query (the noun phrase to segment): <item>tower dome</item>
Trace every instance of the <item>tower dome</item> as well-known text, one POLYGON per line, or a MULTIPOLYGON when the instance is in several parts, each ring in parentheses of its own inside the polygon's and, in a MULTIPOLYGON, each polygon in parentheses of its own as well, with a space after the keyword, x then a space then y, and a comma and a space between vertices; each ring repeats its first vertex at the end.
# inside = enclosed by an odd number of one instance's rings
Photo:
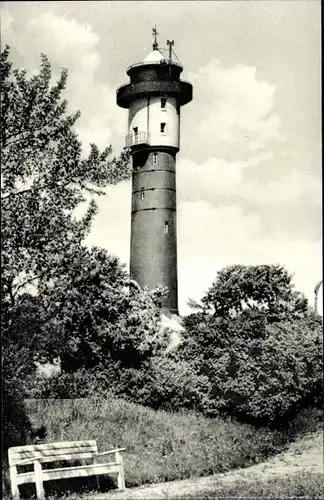
POLYGON ((154 49, 144 58, 142 62, 145 63, 161 63, 162 61, 166 61, 166 57, 163 54, 159 49, 154 49))

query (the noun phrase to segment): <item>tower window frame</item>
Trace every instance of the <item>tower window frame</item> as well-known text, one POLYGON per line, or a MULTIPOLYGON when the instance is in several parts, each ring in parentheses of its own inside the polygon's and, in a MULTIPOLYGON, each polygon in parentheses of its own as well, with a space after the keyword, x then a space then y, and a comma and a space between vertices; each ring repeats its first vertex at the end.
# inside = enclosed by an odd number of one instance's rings
POLYGON ((152 161, 153 165, 157 165, 158 163, 158 153, 153 153, 152 157, 152 161))
POLYGON ((141 200, 145 199, 145 188, 143 187, 141 187, 140 192, 140 198, 141 200))
POLYGON ((169 230, 169 222, 167 221, 165 221, 164 226, 164 234, 168 234, 169 230))
POLYGON ((166 106, 167 98, 165 97, 161 97, 160 99, 160 103, 161 109, 162 111, 166 111, 166 106))
POLYGON ((160 134, 163 135, 167 135, 167 123, 165 122, 161 122, 160 125, 160 134))

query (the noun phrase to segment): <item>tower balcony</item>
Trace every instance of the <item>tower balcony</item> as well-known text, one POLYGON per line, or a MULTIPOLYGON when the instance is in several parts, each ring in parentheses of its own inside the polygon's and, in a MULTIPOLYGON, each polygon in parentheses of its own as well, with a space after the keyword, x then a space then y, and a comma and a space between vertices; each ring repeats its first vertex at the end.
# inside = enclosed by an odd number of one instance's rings
POLYGON ((134 147, 142 145, 148 145, 148 134, 145 132, 139 132, 135 134, 134 133, 126 135, 126 147, 131 148, 129 147, 134 147))

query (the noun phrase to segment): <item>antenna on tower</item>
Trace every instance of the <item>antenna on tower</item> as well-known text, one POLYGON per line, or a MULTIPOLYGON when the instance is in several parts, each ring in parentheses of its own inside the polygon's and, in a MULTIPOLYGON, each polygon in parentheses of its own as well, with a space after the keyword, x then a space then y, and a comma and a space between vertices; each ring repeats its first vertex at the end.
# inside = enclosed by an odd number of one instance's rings
POLYGON ((153 50, 157 50, 158 46, 157 40, 157 36, 159 33, 157 31, 156 26, 156 24, 152 30, 153 40, 154 40, 153 43, 153 50))
POLYGON ((167 40, 167 44, 169 47, 169 60, 171 63, 172 59, 172 47, 174 44, 174 40, 170 41, 171 40, 167 40))

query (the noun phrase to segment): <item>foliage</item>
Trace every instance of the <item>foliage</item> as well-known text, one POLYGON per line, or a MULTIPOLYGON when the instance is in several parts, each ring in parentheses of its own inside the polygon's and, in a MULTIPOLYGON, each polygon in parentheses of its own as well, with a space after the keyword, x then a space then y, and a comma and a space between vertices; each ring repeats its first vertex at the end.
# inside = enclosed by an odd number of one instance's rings
POLYGON ((323 347, 322 326, 318 324, 317 328, 310 327, 306 320, 302 320, 269 324, 263 314, 254 310, 246 310, 234 319, 226 319, 200 314, 189 316, 185 321, 187 332, 185 342, 179 347, 178 357, 194 364, 197 374, 207 376, 211 386, 208 396, 210 405, 207 411, 211 414, 220 411, 254 422, 281 424, 299 409, 314 404, 320 404, 322 391, 322 351, 323 347))
POLYGON ((7 46, 1 55, 1 212, 1 323, 3 339, 4 391, 5 406, 4 433, 9 436, 15 408, 20 408, 23 415, 23 381, 35 368, 35 363, 44 357, 42 339, 50 338, 54 332, 42 293, 63 272, 71 254, 82 252, 81 243, 89 232, 97 207, 95 201, 91 200, 83 217, 79 221, 73 216, 75 208, 89 196, 103 194, 105 186, 130 177, 129 152, 124 150, 120 157, 109 160, 112 150, 108 146, 102 153, 93 143, 88 157, 84 153, 73 127, 80 113, 67 115, 67 102, 62 96, 67 82, 67 71, 63 70, 57 83, 51 86, 51 65, 46 56, 42 54, 40 72, 30 77, 25 70, 14 69, 9 59, 9 49, 7 46))
POLYGON ((225 268, 218 272, 216 279, 202 299, 202 305, 191 303, 204 311, 212 311, 216 317, 234 317, 245 309, 256 309, 264 312, 270 322, 304 317, 307 312, 307 299, 299 292, 295 291, 292 282, 292 277, 281 265, 262 265, 254 266, 232 265, 225 268))
POLYGON ((91 370, 94 366, 109 364, 110 359, 122 359, 124 363, 130 362, 136 364, 152 347, 150 339, 159 325, 159 313, 150 297, 150 293, 132 287, 124 267, 120 265, 119 260, 109 255, 105 250, 94 247, 90 250, 83 247, 66 256, 65 270, 50 283, 40 288, 45 299, 45 307, 50 316, 49 325, 58 332, 58 338, 54 340, 51 350, 60 357, 61 367, 64 372, 71 372, 82 368, 91 370))
POLYGON ((59 272, 64 264, 60 261, 71 249, 78 247, 90 230, 92 220, 96 212, 96 204, 92 200, 82 220, 73 219, 73 210, 82 202, 86 200, 85 193, 103 194, 106 185, 129 177, 128 152, 123 152, 120 158, 107 161, 111 151, 110 146, 101 153, 93 143, 88 158, 82 154, 82 148, 73 127, 80 114, 66 115, 67 103, 62 97, 67 78, 67 71, 63 70, 57 85, 50 87, 51 77, 51 67, 47 57, 43 55, 39 74, 28 78, 26 70, 12 70, 9 60, 9 50, 7 47, 1 56, 2 87, 1 100, 2 119, 1 124, 2 181, 1 186, 2 218, 1 222, 2 266, 2 300, 10 308, 31 283, 36 286, 41 279, 49 280, 59 272))

